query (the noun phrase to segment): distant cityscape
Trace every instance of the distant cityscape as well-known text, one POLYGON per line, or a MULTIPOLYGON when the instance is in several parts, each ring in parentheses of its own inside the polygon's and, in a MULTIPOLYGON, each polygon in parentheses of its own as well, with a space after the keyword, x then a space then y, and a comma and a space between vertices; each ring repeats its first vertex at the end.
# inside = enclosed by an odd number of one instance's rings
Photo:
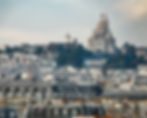
POLYGON ((138 47, 127 42, 121 47, 116 46, 116 40, 109 27, 109 21, 106 15, 103 15, 91 35, 88 41, 88 46, 86 47, 79 43, 77 39, 72 39, 69 33, 65 37, 66 42, 62 43, 52 43, 44 45, 35 45, 25 44, 18 46, 5 46, 4 48, 0 48, 0 118, 147 118, 147 47, 138 47))

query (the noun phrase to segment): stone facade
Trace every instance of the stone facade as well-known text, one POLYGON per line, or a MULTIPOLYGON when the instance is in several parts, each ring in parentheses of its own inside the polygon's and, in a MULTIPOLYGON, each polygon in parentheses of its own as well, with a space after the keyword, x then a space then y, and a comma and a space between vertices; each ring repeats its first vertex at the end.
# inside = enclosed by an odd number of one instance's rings
POLYGON ((109 27, 109 23, 107 17, 103 15, 101 18, 100 23, 99 21, 98 25, 94 31, 89 41, 89 48, 91 51, 96 53, 97 52, 110 53, 114 53, 116 49, 115 42, 115 40, 110 31, 109 27))

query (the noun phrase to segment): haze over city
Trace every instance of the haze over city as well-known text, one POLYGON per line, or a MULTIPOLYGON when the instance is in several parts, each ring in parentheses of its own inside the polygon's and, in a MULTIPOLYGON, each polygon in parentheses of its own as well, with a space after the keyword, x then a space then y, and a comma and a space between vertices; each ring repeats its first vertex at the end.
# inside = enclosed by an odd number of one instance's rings
POLYGON ((99 20, 102 13, 106 13, 110 21, 110 25, 111 31, 114 35, 117 40, 117 45, 121 45, 125 42, 129 42, 139 46, 147 46, 147 41, 146 39, 147 35, 146 31, 147 31, 147 0, 108 0, 110 1, 102 0, 104 1, 98 0, 24 0, 26 1, 20 0, 14 0, 16 1, 8 0, 0 0, 0 45, 16 45, 24 43, 39 44, 45 44, 49 42, 58 41, 64 41, 64 37, 66 33, 70 33, 73 38, 78 38, 78 41, 82 43, 87 44, 88 39, 90 38, 91 34, 99 20))
POLYGON ((0 0, 0 118, 147 118, 147 34, 147 0, 0 0))

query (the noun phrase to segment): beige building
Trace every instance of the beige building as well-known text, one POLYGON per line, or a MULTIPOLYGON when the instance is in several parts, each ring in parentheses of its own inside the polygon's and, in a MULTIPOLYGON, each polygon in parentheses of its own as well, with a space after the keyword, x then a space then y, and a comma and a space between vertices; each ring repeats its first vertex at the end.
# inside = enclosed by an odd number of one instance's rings
POLYGON ((114 53, 116 49, 115 42, 115 40, 110 31, 109 27, 109 23, 107 17, 104 15, 103 15, 100 20, 90 39, 89 40, 89 48, 91 51, 96 53, 97 52, 112 53, 114 53))

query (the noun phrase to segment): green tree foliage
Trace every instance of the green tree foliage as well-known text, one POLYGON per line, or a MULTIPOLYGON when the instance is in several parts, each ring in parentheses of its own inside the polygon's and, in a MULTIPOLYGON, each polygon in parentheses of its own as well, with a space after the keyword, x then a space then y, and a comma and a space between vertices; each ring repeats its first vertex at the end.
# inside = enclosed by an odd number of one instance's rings
POLYGON ((128 68, 136 68, 138 64, 144 63, 144 62, 143 58, 137 57, 136 52, 136 47, 127 43, 126 43, 123 48, 123 50, 116 53, 117 54, 111 55, 109 56, 107 62, 105 66, 107 68, 125 68, 123 69, 128 68))
POLYGON ((71 65, 75 66, 76 67, 82 67, 84 63, 84 59, 89 57, 92 56, 92 53, 88 51, 82 46, 78 44, 74 44, 70 43, 72 44, 62 44, 50 45, 49 50, 55 53, 57 53, 58 57, 57 55, 57 62, 58 66, 71 65))

